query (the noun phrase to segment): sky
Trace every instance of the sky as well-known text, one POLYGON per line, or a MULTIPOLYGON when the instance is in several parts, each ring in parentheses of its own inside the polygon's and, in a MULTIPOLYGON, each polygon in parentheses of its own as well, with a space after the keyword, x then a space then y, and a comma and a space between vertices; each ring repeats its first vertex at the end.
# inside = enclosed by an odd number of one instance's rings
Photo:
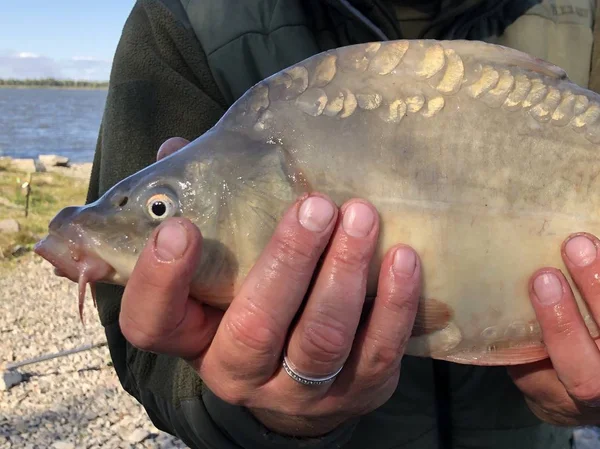
POLYGON ((113 57, 124 24, 135 2, 134 0, 115 0, 87 1, 63 0, 52 2, 37 0, 3 0, 0 15, 0 78, 33 78, 52 77, 60 79, 71 79, 101 81, 108 81, 113 57))

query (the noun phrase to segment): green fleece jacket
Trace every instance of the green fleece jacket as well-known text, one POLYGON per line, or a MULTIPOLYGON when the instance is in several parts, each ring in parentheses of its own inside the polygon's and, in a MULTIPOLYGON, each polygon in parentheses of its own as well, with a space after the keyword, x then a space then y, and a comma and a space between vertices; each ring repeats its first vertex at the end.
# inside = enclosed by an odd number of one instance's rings
MULTIPOLYGON (((138 0, 126 22, 115 56, 104 116, 102 122, 87 202, 94 201, 118 181, 154 162, 160 144, 173 135, 193 140, 213 126, 235 100, 256 81, 327 48, 372 40, 421 37, 478 39, 498 35, 536 1, 480 0, 448 0, 423 2, 419 8, 409 6, 415 1, 339 0, 138 0)), ((180 437, 190 448, 215 449, 262 448, 297 448, 508 449, 563 449, 569 447, 570 431, 543 424, 528 410, 525 401, 502 368, 471 367, 406 357, 398 387, 392 398, 376 411, 347 423, 330 434, 314 439, 291 439, 272 433, 259 423, 243 408, 227 404, 203 386, 201 379, 185 362, 176 358, 139 351, 127 342, 119 330, 118 315, 123 288, 106 285, 97 285, 97 299, 100 318, 105 330, 115 370, 123 387, 143 405, 156 427, 180 437)))

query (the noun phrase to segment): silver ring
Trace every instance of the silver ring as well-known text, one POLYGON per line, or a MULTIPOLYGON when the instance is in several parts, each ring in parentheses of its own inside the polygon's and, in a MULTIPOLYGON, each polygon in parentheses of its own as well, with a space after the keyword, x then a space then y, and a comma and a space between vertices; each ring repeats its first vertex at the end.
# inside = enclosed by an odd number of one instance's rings
POLYGON ((302 384, 311 386, 320 385, 331 382, 337 377, 342 370, 344 366, 340 367, 335 373, 322 377, 316 377, 306 376, 299 373, 292 368, 292 365, 287 357, 287 352, 284 352, 284 355, 282 364, 285 371, 291 378, 297 382, 302 384))

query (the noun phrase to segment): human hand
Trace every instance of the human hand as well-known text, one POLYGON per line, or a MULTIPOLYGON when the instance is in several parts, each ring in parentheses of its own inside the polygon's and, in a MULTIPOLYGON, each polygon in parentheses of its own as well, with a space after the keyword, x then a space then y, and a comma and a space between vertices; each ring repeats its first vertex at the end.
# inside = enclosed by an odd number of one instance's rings
MULTIPOLYGON (((324 435, 349 419, 369 412, 386 402, 396 389, 405 345, 411 334, 420 294, 421 265, 417 254, 407 246, 397 245, 386 254, 381 266, 377 296, 364 320, 360 322, 365 298, 368 270, 378 239, 379 219, 374 207, 365 201, 351 200, 338 209, 326 196, 312 194, 299 200, 286 211, 267 246, 227 310, 218 311, 189 296, 189 285, 202 244, 201 232, 187 220, 177 218, 166 221, 160 225, 143 251, 126 287, 121 306, 120 323, 124 336, 139 349, 183 357, 190 363, 213 393, 226 402, 248 408, 265 426, 278 433, 300 437, 324 435), (341 371, 332 381, 317 385, 305 385, 293 379, 281 366, 285 350, 296 370, 309 376, 322 377, 341 371)), ((159 158, 171 153, 188 141, 170 139, 160 148, 159 158)))
MULTIPOLYGON (((578 425, 600 425, 600 341, 593 339, 585 324, 567 280, 561 272, 554 268, 544 268, 537 271, 531 278, 529 294, 538 319, 550 358, 536 363, 510 367, 509 372, 518 387, 524 394, 530 408, 541 420, 557 425, 571 426, 578 425)), ((595 236, 580 232, 567 238, 561 248, 562 258, 576 286, 586 303, 594 320, 600 323, 600 258, 598 254, 600 242, 595 236)))

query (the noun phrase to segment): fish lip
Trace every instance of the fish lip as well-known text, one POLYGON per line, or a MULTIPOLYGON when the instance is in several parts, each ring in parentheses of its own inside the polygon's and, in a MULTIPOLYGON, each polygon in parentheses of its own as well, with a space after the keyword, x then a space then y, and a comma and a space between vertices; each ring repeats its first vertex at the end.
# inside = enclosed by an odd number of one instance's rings
POLYGON ((113 267, 92 251, 89 250, 89 243, 84 234, 80 232, 76 233, 77 238, 75 241, 63 236, 51 232, 34 246, 34 252, 49 262, 55 267, 54 271, 56 275, 67 278, 78 284, 78 309, 81 322, 85 324, 83 316, 84 302, 87 284, 90 284, 94 303, 96 307, 95 282, 109 281, 114 275, 115 271, 113 267))
POLYGON ((112 266, 87 249, 82 237, 78 243, 50 231, 48 235, 36 243, 33 249, 34 253, 46 260, 53 266, 55 275, 66 278, 77 283, 85 276, 87 282, 95 282, 109 280, 116 272, 112 266))

